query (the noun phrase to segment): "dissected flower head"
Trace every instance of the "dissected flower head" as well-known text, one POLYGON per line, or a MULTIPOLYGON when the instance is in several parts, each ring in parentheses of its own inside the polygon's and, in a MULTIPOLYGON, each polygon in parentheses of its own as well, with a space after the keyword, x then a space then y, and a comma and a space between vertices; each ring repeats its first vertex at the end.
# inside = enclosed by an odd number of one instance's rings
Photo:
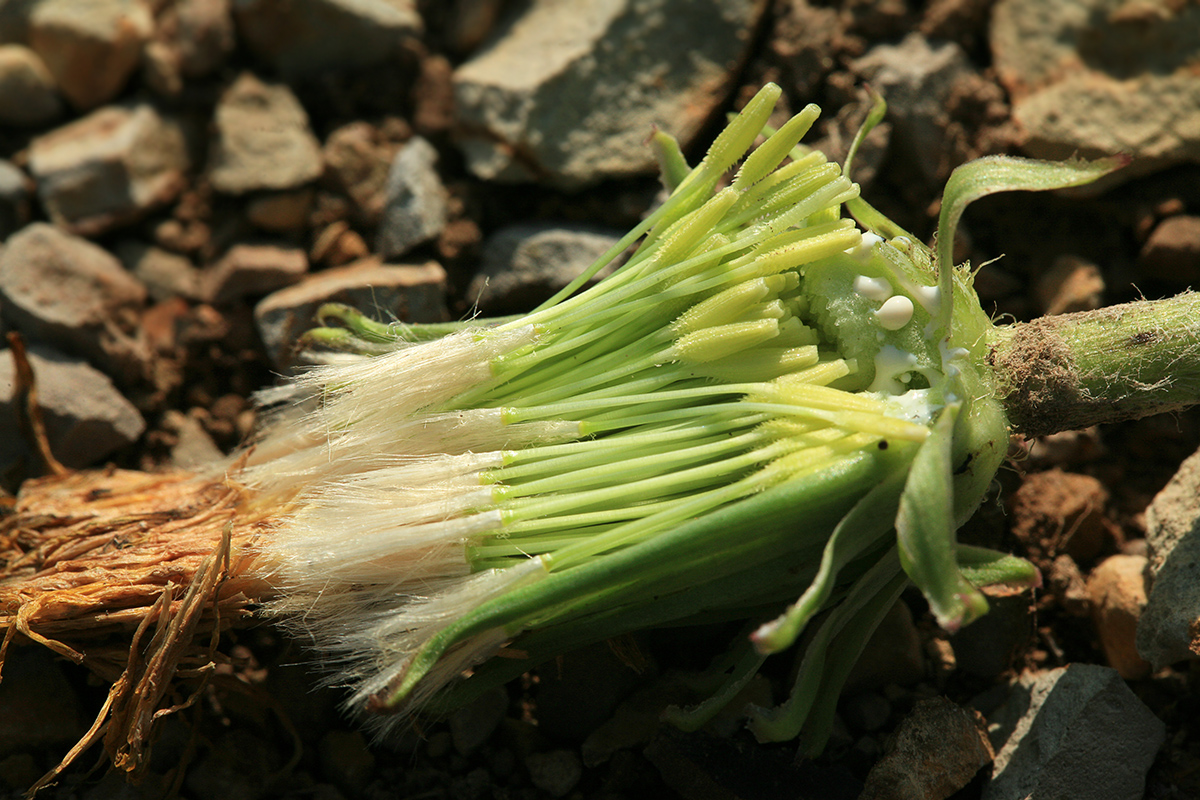
POLYGON ((673 140, 655 136, 672 192, 664 203, 564 292, 527 316, 491 323, 476 320, 434 340, 418 329, 373 323, 346 309, 324 310, 344 327, 317 331, 314 338, 371 356, 337 360, 301 376, 249 457, 244 479, 284 513, 260 550, 282 597, 275 609, 313 639, 357 709, 410 712, 422 704, 443 709, 572 646, 655 625, 737 614, 759 624, 727 666, 727 685, 705 704, 674 716, 685 727, 711 716, 769 654, 789 645, 825 609, 789 703, 753 718, 761 738, 789 738, 806 725, 818 749, 839 687, 871 632, 911 577, 926 594, 939 621, 952 629, 986 610, 980 582, 1034 580, 1032 569, 1015 559, 954 544, 955 524, 977 505, 1005 451, 1008 432, 978 349, 989 322, 974 299, 968 270, 952 268, 868 207, 837 164, 798 144, 819 113, 810 105, 746 155, 765 125, 780 90, 769 85, 729 124, 697 168, 686 170, 673 140), (578 288, 637 242, 637 250, 608 277, 583 292, 578 288), (845 203, 867 221, 868 233, 840 214, 845 203))

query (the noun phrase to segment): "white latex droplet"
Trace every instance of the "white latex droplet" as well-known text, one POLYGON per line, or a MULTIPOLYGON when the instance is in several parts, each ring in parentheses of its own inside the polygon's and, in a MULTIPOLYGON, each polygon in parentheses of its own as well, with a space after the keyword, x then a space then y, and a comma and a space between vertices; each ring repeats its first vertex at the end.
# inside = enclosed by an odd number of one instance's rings
POLYGON ((892 295, 892 288, 890 283, 885 277, 873 278, 864 275, 860 275, 854 279, 853 288, 856 293, 865 298, 880 302, 885 301, 892 295))
POLYGON ((897 295, 887 299, 875 313, 881 326, 886 330, 893 331, 898 330, 911 321, 914 311, 914 305, 908 297, 901 295, 897 295))

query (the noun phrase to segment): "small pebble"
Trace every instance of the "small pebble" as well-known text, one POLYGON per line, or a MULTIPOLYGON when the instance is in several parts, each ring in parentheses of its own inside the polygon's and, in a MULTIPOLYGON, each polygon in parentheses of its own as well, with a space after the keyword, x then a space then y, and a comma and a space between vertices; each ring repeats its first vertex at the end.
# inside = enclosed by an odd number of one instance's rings
POLYGON ((525 765, 533 785, 557 798, 566 796, 576 785, 582 776, 582 764, 577 753, 572 750, 556 750, 545 753, 532 754, 525 759, 525 765))
POLYGON ((1088 579, 1087 588, 1091 601, 1092 617, 1108 663, 1126 680, 1138 680, 1149 675, 1152 666, 1138 654, 1136 645, 1137 625, 1147 602, 1145 575, 1148 560, 1142 555, 1115 555, 1106 559, 1094 569, 1088 579))

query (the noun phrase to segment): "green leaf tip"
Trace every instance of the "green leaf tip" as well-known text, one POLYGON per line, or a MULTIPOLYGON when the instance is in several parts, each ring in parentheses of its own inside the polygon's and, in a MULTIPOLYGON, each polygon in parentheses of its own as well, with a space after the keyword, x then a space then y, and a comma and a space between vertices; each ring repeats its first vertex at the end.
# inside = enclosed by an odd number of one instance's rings
MULTIPOLYGON (((1087 185, 1127 165, 1130 159, 1126 156, 1118 156, 1089 161, 1077 159, 1059 162, 1051 162, 1006 155, 995 155, 980 158, 957 167, 950 175, 943 194, 936 235, 936 261, 940 291, 947 298, 952 288, 953 248, 957 227, 966 208, 978 199, 994 194, 1015 191, 1047 191, 1087 185)), ((944 304, 936 324, 938 331, 949 331, 952 304, 944 304)))

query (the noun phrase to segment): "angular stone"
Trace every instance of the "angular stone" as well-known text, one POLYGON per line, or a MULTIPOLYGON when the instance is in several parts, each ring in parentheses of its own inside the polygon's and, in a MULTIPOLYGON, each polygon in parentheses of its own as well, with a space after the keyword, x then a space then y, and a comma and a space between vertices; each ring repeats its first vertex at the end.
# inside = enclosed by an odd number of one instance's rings
POLYGON ((9 239, 0 256, 0 310, 4 319, 32 340, 42 340, 69 352, 81 353, 111 369, 127 373, 141 370, 147 359, 146 347, 138 329, 140 313, 146 299, 146 290, 111 254, 95 245, 45 223, 33 223, 9 239))
POLYGON ((1147 599, 1144 573, 1148 560, 1142 555, 1122 555, 1108 557, 1092 571, 1087 584, 1096 631, 1108 662, 1125 680, 1140 680, 1150 673, 1150 665, 1139 654, 1136 647, 1137 625, 1146 605, 1147 599))
POLYGON ((447 195, 436 169, 437 153, 426 140, 416 137, 408 142, 395 158, 389 171, 385 191, 385 203, 377 237, 377 250, 385 259, 402 255, 414 247, 436 237, 445 225, 448 217, 447 195))
POLYGON ((1150 581, 1150 590, 1146 607, 1138 624, 1137 649, 1156 668, 1188 659, 1200 659, 1200 450, 1183 462, 1176 474, 1153 500, 1146 513, 1146 520, 1150 581))
POLYGON ((200 272, 188 258, 139 241, 124 241, 117 246, 116 252, 125 268, 144 285, 153 300, 160 301, 177 296, 195 300, 202 297, 200 272))
POLYGON ((1142 800, 1146 773, 1165 737, 1165 725, 1143 704, 1113 669, 1091 664, 1074 664, 1045 672, 1025 674, 1011 686, 1010 700, 992 716, 989 735, 997 751, 992 780, 984 789, 983 800, 1020 800, 1031 797, 1093 797, 1111 800, 1142 800))
POLYGON ((1050 271, 1041 276, 1037 282, 1036 293, 1044 314, 1051 315, 1097 309, 1102 304, 1105 282, 1101 271, 1095 264, 1075 256, 1064 255, 1056 258, 1050 271))
POLYGON ((38 126, 49 122, 61 113, 62 107, 53 78, 42 59, 30 49, 20 45, 0 45, 0 124, 27 126, 38 126))
POLYGON ((483 314, 493 316, 519 312, 535 307, 565 286, 620 240, 622 233, 588 226, 537 223, 515 225, 500 229, 485 241, 480 269, 468 288, 467 299, 483 314))
POLYGON ((950 120, 946 110, 951 96, 958 86, 975 74, 966 53, 958 44, 949 41, 932 45, 920 33, 911 33, 897 45, 880 45, 852 63, 853 70, 886 98, 888 105, 888 120, 894 124, 894 142, 930 183, 943 181, 955 165, 948 161, 953 149, 948 146, 947 129, 950 120))
POLYGON ((246 205, 246 216, 251 223, 264 230, 275 232, 288 232, 298 230, 306 224, 313 202, 315 194, 311 187, 298 190, 269 193, 257 196, 248 201, 246 205))
POLYGON ((925 674, 925 660, 922 652, 920 635, 917 630, 910 610, 903 601, 897 601, 887 613, 865 646, 846 682, 843 690, 845 694, 874 690, 889 684, 909 686, 922 679, 925 674))
POLYGON ((186 415, 179 411, 173 409, 163 414, 162 427, 175 434, 176 440, 171 449, 171 462, 178 468, 188 470, 201 470, 219 461, 224 455, 196 416, 186 415))
POLYGON ((455 750, 461 755, 466 756, 475 751, 489 739, 506 714, 508 707, 508 693, 503 687, 497 687, 482 695, 466 706, 457 710, 450 716, 449 725, 455 750))
POLYGON ((357 731, 330 730, 321 737, 318 746, 318 755, 322 773, 330 781, 347 797, 361 797, 371 780, 375 770, 376 760, 369 748, 363 734, 357 731))
MULTIPOLYGON (((47 746, 69 746, 84 732, 83 715, 76 689, 63 672, 62 660, 44 648, 12 647, 5 659, 4 679, 0 684, 0 758, 16 752, 24 752, 47 746)), ((23 793, 27 785, 18 787, 23 793)), ((3 360, 9 360, 5 352, 3 360)))
POLYGON ((1195 53, 1200 51, 1200 7, 1192 3, 1113 3, 1108 0, 1065 0, 1051 4, 1038 0, 1002 0, 994 8, 989 34, 997 73, 1013 99, 1013 115, 1024 136, 1023 150, 1036 157, 1058 159, 1078 154, 1085 156, 1125 153, 1133 157, 1132 172, 1146 173, 1183 160, 1200 161, 1200 84, 1191 68, 1195 53))
POLYGON ((31 211, 30 204, 33 184, 21 169, 9 161, 0 159, 0 241, 7 238, 29 221, 31 211))
POLYGON ((1162 220, 1154 229, 1143 247, 1139 260, 1141 269, 1147 276, 1179 285, 1193 285, 1200 279, 1200 216, 1186 215, 1175 215, 1162 220))
POLYGON ((156 18, 153 39, 146 45, 144 57, 147 83, 158 92, 174 96, 182 91, 184 79, 202 77, 215 71, 232 51, 235 43, 234 28, 230 0, 177 0, 164 6, 156 18))
POLYGON ((90 110, 114 98, 122 89, 138 63, 144 45, 153 30, 153 23, 148 4, 140 0, 42 0, 33 4, 28 19, 28 44, 43 59, 61 91, 77 110, 90 110))
POLYGON ((236 0, 234 7, 239 36, 255 54, 289 78, 317 75, 330 70, 340 70, 378 63, 398 54, 408 38, 418 36, 424 28, 414 0, 236 0))
POLYGON ((274 363, 287 367, 293 360, 293 349, 299 336, 315 325, 314 314, 320 305, 327 302, 339 302, 356 307, 377 318, 419 323, 446 321, 448 314, 445 305, 445 272, 438 263, 430 262, 420 266, 404 265, 385 265, 373 257, 342 267, 328 269, 312 274, 296 285, 277 291, 260 301, 255 308, 255 320, 267 351, 274 363))
POLYGON ((234 246, 204 274, 202 294, 210 302, 220 304, 251 296, 263 295, 295 283, 301 279, 308 269, 308 260, 303 250, 265 245, 240 244, 234 246))
POLYGON ((317 178, 322 172, 320 146, 309 126, 308 116, 290 89, 280 84, 266 84, 250 73, 243 73, 221 96, 214 114, 215 134, 209 150, 208 176, 214 188, 222 192, 236 194, 265 189, 294 189, 317 178))
POLYGON ((77 234, 95 235, 132 220, 175 197, 185 186, 189 160, 183 131, 177 121, 161 116, 153 106, 145 104, 105 107, 42 136, 31 142, 29 164, 43 206, 54 223, 77 234))
POLYGON ((399 148, 394 143, 386 141, 378 129, 366 122, 357 121, 336 129, 328 137, 322 150, 326 166, 325 179, 354 202, 356 215, 363 224, 371 226, 378 224, 384 209, 389 170, 399 148))
POLYGON ((586 0, 570 3, 537 0, 511 25, 499 27, 495 38, 455 71, 456 109, 464 134, 460 141, 471 170, 481 178, 508 181, 544 180, 574 189, 604 179, 654 172, 654 155, 644 142, 655 124, 680 139, 686 149, 727 96, 735 67, 745 56, 756 23, 766 4, 760 0, 586 0))
POLYGON ((981 767, 991 762, 994 754, 986 734, 981 716, 960 707, 946 698, 938 697, 919 701, 905 718, 894 735, 894 748, 871 769, 859 800, 916 800, 920 798, 947 798, 968 784, 981 767))
MULTIPOLYGON (((54 456, 68 468, 82 468, 96 464, 115 451, 137 440, 147 426, 139 412, 116 388, 108 377, 80 359, 72 358, 50 348, 34 344, 27 351, 37 384, 38 403, 44 419, 49 446, 54 456)), ((21 458, 29 459, 30 455, 15 425, 21 411, 14 406, 15 368, 9 351, 0 351, 0 424, 0 470, 21 458)))
POLYGON ((576 785, 582 776, 582 764, 578 755, 572 750, 561 749, 543 753, 530 754, 525 761, 526 767, 533 785, 555 798, 565 797, 576 785))

